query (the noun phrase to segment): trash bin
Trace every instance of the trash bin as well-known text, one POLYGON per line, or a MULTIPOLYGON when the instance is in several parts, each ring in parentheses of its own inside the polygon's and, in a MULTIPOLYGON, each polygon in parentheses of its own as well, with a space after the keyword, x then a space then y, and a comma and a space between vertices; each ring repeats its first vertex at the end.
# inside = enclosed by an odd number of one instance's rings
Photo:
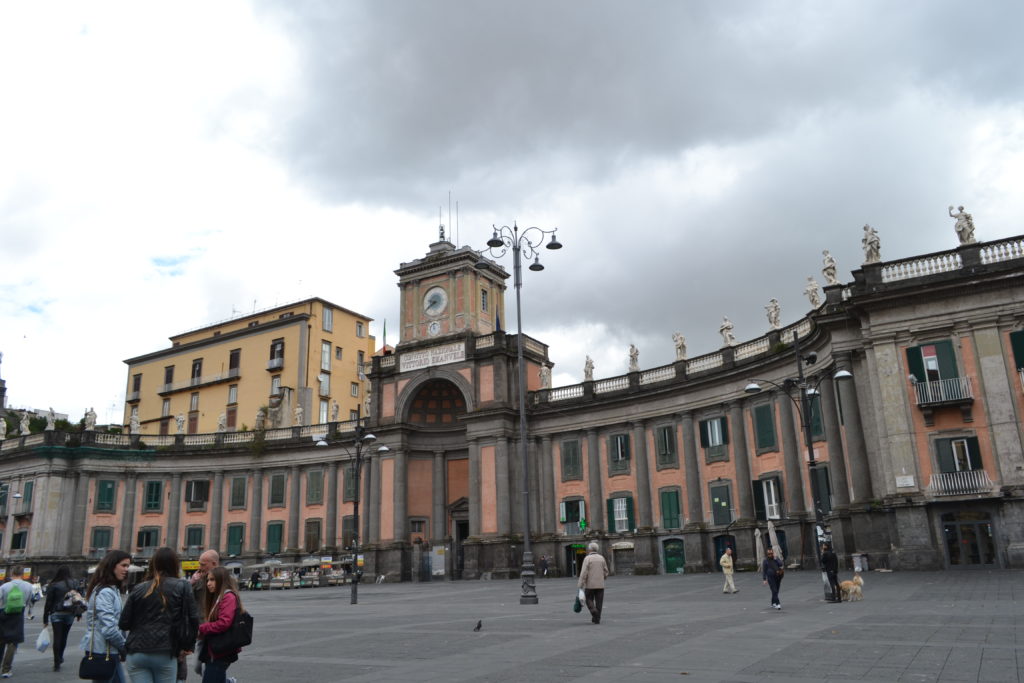
POLYGON ((853 567, 855 572, 868 572, 868 558, 867 554, 861 553, 852 553, 853 567))

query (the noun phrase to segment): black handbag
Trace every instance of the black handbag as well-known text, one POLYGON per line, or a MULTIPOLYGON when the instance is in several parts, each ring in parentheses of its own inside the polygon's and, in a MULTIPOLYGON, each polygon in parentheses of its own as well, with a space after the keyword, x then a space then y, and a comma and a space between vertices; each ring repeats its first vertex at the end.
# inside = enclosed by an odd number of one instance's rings
POLYGON ((229 653, 238 651, 252 642, 253 625, 254 621, 252 615, 236 606, 236 612, 231 626, 225 632, 208 635, 205 640, 210 650, 215 653, 229 653))
POLYGON ((98 597, 98 591, 93 600, 92 632, 90 634, 90 651, 85 652, 79 666, 79 678, 85 680, 97 680, 108 681, 114 676, 118 661, 117 655, 111 657, 109 645, 104 638, 105 648, 105 653, 102 654, 94 651, 94 639, 96 627, 96 601, 98 597))

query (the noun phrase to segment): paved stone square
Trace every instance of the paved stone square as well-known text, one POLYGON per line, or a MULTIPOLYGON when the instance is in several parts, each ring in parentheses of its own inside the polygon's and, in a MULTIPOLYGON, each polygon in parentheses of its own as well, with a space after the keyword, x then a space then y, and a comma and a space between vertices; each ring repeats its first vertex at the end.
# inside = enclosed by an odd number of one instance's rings
MULTIPOLYGON (((520 606, 517 581, 484 581, 361 585, 359 606, 350 605, 348 586, 242 594, 247 607, 256 617, 255 642, 229 670, 242 683, 305 681, 357 683, 375 681, 543 682, 569 680, 651 682, 672 681, 779 682, 841 681, 1024 681, 1024 573, 1011 571, 865 573, 864 601, 837 605, 824 603, 817 573, 790 571, 783 582, 781 613, 769 608, 769 594, 754 574, 737 574, 738 595, 721 594, 721 574, 609 578, 602 625, 592 625, 587 614, 570 611, 576 585, 570 578, 538 581, 539 606, 520 606), (478 619, 484 621, 481 632, 472 631, 478 619)), ((13 678, 23 681, 75 681, 79 653, 69 648, 64 672, 52 674, 50 655, 37 653, 31 646, 39 629, 38 619, 28 623, 28 640, 18 651, 13 678)), ((77 646, 83 626, 75 625, 70 639, 77 646)))

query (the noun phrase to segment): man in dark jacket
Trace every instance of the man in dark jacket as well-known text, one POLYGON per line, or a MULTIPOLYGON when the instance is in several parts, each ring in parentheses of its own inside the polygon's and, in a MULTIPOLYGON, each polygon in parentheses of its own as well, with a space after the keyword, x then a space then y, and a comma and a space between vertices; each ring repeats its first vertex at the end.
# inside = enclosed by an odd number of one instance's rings
POLYGON ((821 561, 822 565, 821 568, 826 574, 832 595, 830 602, 841 602, 841 598, 838 579, 838 560, 829 543, 825 543, 822 547, 821 561))

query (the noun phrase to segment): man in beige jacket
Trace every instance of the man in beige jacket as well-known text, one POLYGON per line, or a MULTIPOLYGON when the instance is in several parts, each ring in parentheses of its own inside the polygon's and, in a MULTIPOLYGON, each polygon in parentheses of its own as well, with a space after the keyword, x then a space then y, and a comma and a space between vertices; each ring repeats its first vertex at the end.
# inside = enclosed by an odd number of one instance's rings
POLYGON ((728 547, 722 556, 719 563, 722 568, 725 578, 725 582, 723 588, 723 593, 734 593, 738 592, 734 584, 734 572, 732 554, 732 548, 728 547))
POLYGON ((586 605, 592 616, 592 623, 599 625, 602 611, 605 580, 608 575, 608 569, 606 561, 600 553, 600 548, 598 542, 591 542, 588 546, 588 551, 581 568, 578 581, 578 588, 584 589, 586 605))

